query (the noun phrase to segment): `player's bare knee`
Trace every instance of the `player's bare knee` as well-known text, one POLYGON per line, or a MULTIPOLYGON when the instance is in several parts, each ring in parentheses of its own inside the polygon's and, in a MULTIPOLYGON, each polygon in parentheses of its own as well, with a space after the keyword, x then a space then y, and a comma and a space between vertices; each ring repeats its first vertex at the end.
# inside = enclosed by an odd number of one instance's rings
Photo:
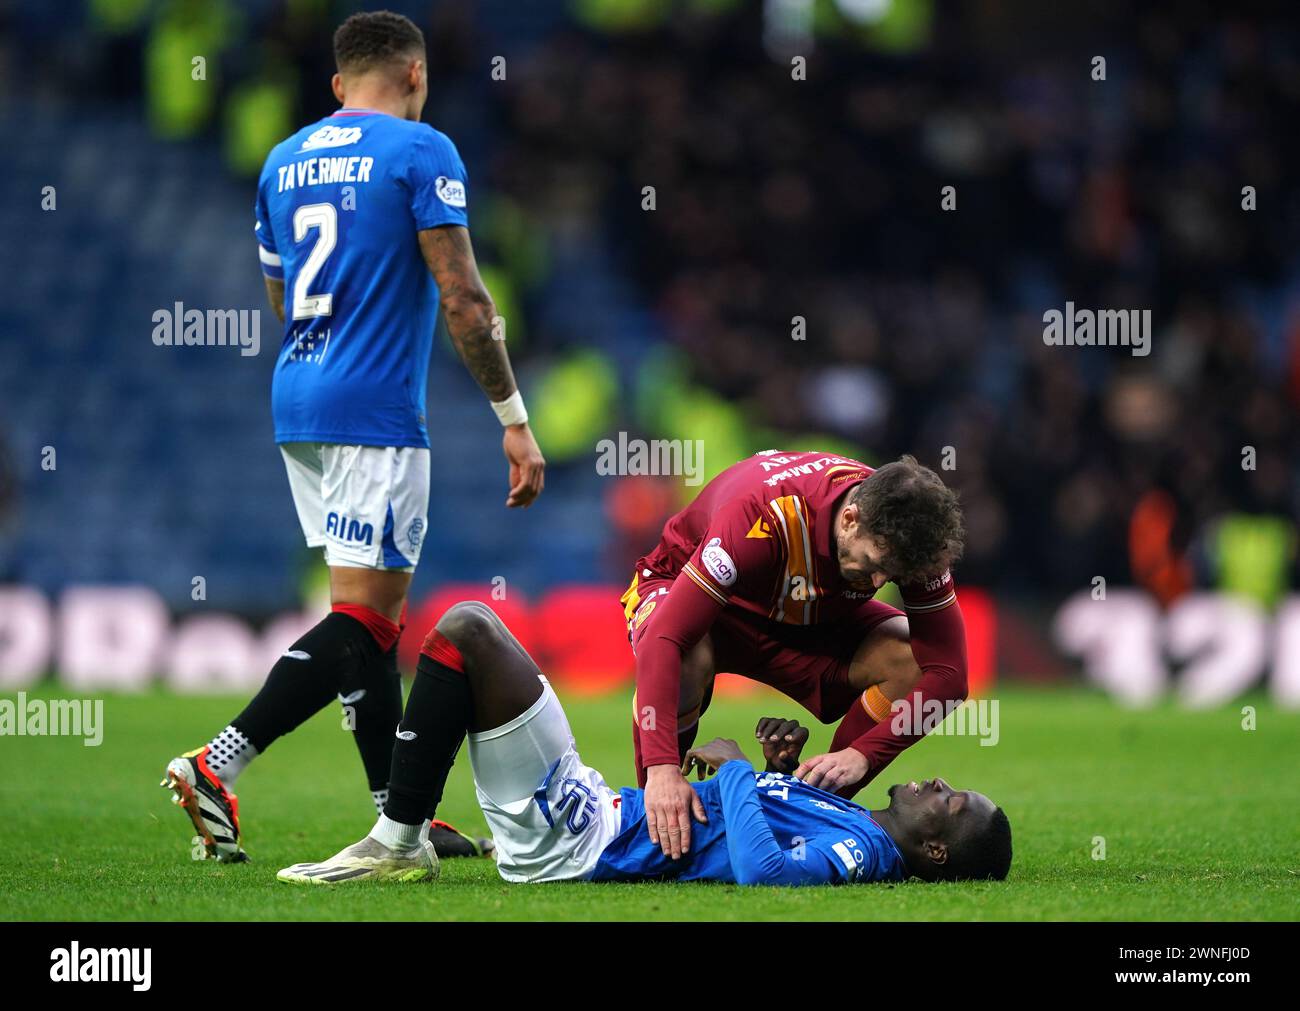
POLYGON ((872 686, 877 686, 890 699, 900 698, 914 688, 922 674, 911 650, 909 629, 905 617, 897 616, 884 621, 871 630, 861 642, 851 662, 849 679, 856 691, 863 691, 872 686))
POLYGON ((436 628, 476 668, 482 669, 482 665, 472 662, 484 657, 503 642, 503 622, 487 605, 473 601, 462 601, 449 608, 438 621, 436 628))
POLYGON ((679 694, 679 714, 695 713, 697 718, 706 709, 711 698, 716 673, 711 643, 706 636, 683 657, 679 694))
POLYGON ((881 671, 882 679, 881 683, 884 694, 890 698, 899 698, 913 690, 919 681, 923 673, 907 644, 902 644, 901 648, 890 651, 881 671))

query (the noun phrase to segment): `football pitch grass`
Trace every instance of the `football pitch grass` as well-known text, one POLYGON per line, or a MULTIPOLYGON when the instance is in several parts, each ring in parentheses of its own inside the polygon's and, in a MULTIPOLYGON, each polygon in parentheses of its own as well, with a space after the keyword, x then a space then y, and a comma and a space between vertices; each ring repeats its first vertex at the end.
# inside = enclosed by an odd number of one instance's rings
MULTIPOLYGON (((364 834, 374 817, 354 745, 333 706, 259 758, 238 784, 246 845, 253 862, 230 866, 191 860, 190 823, 157 785, 168 758, 199 745, 227 722, 245 700, 156 694, 105 698, 103 744, 86 748, 78 738, 0 736, 0 919, 17 920, 888 920, 1297 919, 1300 914, 1300 713, 1283 713, 1258 696, 1244 701, 1257 707, 1257 730, 1243 730, 1241 704, 1192 714, 1167 705, 1148 711, 1125 711, 1090 691, 999 689, 999 741, 985 748, 972 736, 932 736, 907 751, 857 799, 870 807, 883 806, 888 783, 941 775, 959 788, 978 788, 1006 808, 1013 827, 1015 856, 1008 882, 930 886, 919 883, 784 889, 677 883, 506 885, 488 860, 445 860, 436 884, 303 887, 276 882, 276 870, 295 861, 324 858, 364 834)), ((632 780, 629 693, 603 699, 565 699, 580 751, 616 788, 632 780)), ((796 706, 773 694, 717 700, 704 720, 704 736, 734 736, 756 757, 753 729, 759 715, 796 714, 796 706)), ((469 832, 485 832, 463 750, 448 787, 441 815, 469 832)), ((825 750, 832 728, 815 727, 806 755, 825 750)))

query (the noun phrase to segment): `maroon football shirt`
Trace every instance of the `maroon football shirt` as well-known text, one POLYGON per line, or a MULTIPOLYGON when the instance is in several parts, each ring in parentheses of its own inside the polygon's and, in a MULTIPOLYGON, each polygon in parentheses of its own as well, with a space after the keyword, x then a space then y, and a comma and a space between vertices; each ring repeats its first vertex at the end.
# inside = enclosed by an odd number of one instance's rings
MULTIPOLYGON (((818 452, 790 453, 773 450, 740 461, 710 481, 691 504, 667 521, 659 545, 638 562, 636 579, 625 598, 629 620, 634 617, 640 598, 637 584, 672 579, 671 592, 657 599, 654 625, 637 650, 636 667, 638 729, 642 767, 677 763, 676 718, 683 655, 704 636, 723 609, 732 606, 779 624, 810 625, 849 619, 871 595, 849 585, 841 576, 832 529, 842 495, 874 473, 871 467, 846 457, 818 452)), ((917 690, 928 696, 965 697, 965 636, 951 576, 945 575, 922 586, 901 588, 908 613, 913 652, 924 674, 917 690)), ((871 760, 873 773, 910 742, 905 735, 891 735, 886 722, 851 742, 871 760)))

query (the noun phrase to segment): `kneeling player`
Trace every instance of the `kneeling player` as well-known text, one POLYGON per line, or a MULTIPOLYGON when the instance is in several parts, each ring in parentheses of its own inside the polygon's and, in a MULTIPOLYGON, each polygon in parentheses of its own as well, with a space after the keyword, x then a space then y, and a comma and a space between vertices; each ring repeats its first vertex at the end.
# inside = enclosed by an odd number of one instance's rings
POLYGON ((795 774, 810 784, 851 798, 935 722, 913 718, 937 703, 947 709, 965 699, 968 687, 964 623, 949 568, 963 552, 964 528, 958 499, 937 474, 908 456, 876 469, 836 454, 770 451, 739 461, 706 484, 691 504, 666 522, 659 545, 641 560, 623 599, 636 666, 634 746, 649 835, 671 856, 688 846, 700 802, 679 771, 710 701, 717 671, 737 673, 777 688, 824 723, 839 721, 829 752, 809 758, 795 774), (897 584, 907 614, 872 598, 890 581, 897 584))
MULTIPOLYGON (((467 732, 478 799, 496 841, 499 873, 510 882, 673 879, 785 885, 919 879, 1005 878, 1011 861, 1011 830, 1005 814, 981 793, 952 790, 941 778, 891 787, 889 808, 875 813, 778 771, 756 773, 734 741, 717 740, 689 752, 686 765, 719 775, 694 787, 706 818, 681 856, 674 860, 648 839, 641 789, 612 790, 597 771, 582 764, 559 700, 534 663, 491 609, 475 602, 453 606, 424 641, 418 672, 397 735, 387 805, 368 836, 324 862, 297 864, 279 872, 281 881, 325 884, 361 880, 424 880, 438 875, 437 855, 419 833, 431 800, 439 801, 454 758, 467 732)), ((789 761, 791 748, 771 743, 765 750, 789 761)))

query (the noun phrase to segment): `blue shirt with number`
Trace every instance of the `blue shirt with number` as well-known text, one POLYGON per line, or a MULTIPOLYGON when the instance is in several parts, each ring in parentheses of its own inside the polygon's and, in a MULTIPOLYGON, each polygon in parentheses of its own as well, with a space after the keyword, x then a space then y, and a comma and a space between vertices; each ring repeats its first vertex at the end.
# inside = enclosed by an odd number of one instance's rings
POLYGON ((707 880, 745 884, 800 885, 904 880, 904 861, 890 836, 872 819, 867 809, 787 775, 755 772, 748 762, 732 761, 724 764, 713 779, 691 785, 702 799, 709 821, 692 823, 690 852, 674 862, 648 839, 642 789, 621 790, 622 823, 619 835, 603 851, 591 880, 635 880, 654 879, 707 880))
POLYGON ((367 110, 344 109, 295 133, 270 151, 258 183, 255 232, 264 273, 285 280, 285 328, 271 389, 276 442, 311 441, 360 445, 429 447, 425 415, 426 379, 440 294, 420 252, 417 231, 445 225, 467 225, 465 168, 451 140, 430 126, 367 110))

